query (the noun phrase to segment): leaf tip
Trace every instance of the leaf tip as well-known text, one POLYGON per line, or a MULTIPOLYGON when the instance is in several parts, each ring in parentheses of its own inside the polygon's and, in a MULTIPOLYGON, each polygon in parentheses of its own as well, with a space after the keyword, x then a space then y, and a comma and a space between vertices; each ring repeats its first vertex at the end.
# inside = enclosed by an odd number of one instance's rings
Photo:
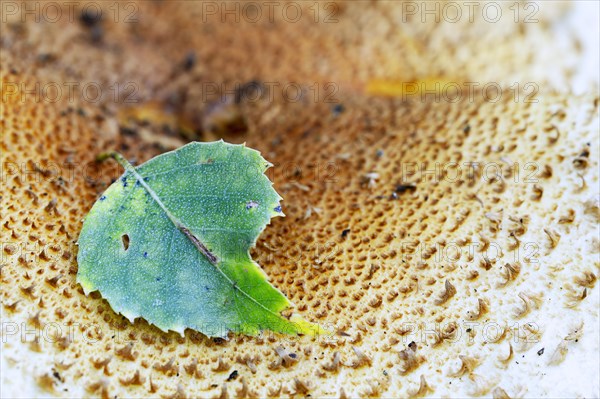
POLYGON ((297 314, 293 314, 290 319, 290 322, 294 324, 297 329, 297 333, 307 335, 312 337, 319 336, 328 336, 334 333, 322 327, 318 324, 310 322, 306 320, 297 314))

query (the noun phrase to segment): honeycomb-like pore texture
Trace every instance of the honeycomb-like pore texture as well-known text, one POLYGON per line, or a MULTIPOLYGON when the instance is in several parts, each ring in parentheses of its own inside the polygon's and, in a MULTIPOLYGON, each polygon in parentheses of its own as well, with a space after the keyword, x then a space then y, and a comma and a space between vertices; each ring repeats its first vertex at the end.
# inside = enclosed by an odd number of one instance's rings
MULTIPOLYGON (((1 59, 2 243, 1 283, 2 341, 1 371, 2 396, 218 398, 273 397, 419 397, 423 396, 564 397, 594 396, 598 393, 599 224, 600 220, 598 95, 543 94, 533 103, 507 95, 497 101, 464 98, 459 102, 371 97, 354 85, 394 70, 385 54, 415 45, 392 34, 395 18, 389 17, 390 28, 374 27, 372 45, 352 31, 373 12, 387 16, 389 3, 340 3, 339 23, 328 40, 317 34, 330 28, 321 23, 313 31, 287 24, 259 27, 255 33, 237 36, 221 24, 196 25, 182 3, 139 3, 140 22, 134 26, 105 23, 101 42, 91 42, 89 28, 74 24, 41 26, 11 22, 3 26, 1 59), (340 77, 339 106, 322 101, 286 101, 279 96, 240 102, 238 111, 246 126, 242 134, 224 134, 223 139, 258 149, 275 166, 267 172, 283 199, 285 217, 272 220, 252 253, 271 280, 296 306, 294 311, 337 332, 334 337, 231 336, 229 340, 209 339, 188 329, 184 335, 163 332, 139 319, 132 323, 115 313, 97 292, 87 297, 76 283, 76 242, 86 211, 121 172, 113 162, 95 163, 97 154, 114 148, 140 163, 185 141, 165 129, 162 119, 131 125, 119 115, 124 105, 111 99, 95 102, 63 96, 55 102, 43 101, 23 91, 37 82, 68 81, 138 82, 143 98, 163 101, 192 113, 193 102, 168 102, 178 87, 202 91, 201 81, 225 81, 236 76, 244 79, 318 81, 340 77), (191 48, 198 53, 194 69, 168 80, 174 66, 191 48), (380 54, 380 63, 359 63, 370 51, 380 54), (211 44, 200 39, 209 32, 218 38, 211 44), (281 34, 267 36, 269 28, 281 34)), ((495 71, 480 53, 474 63, 452 63, 452 54, 481 35, 474 25, 465 29, 464 43, 447 44, 443 27, 415 25, 413 35, 448 52, 444 61, 423 61, 427 77, 435 75, 435 64, 469 75, 511 79, 511 70, 495 71)), ((500 25, 517 47, 543 43, 558 15, 548 14, 532 34, 510 24, 500 25)), ((534 49, 513 72, 536 77, 541 68, 554 69, 534 49)), ((480 47, 483 53, 500 60, 503 40, 495 50, 480 47)))

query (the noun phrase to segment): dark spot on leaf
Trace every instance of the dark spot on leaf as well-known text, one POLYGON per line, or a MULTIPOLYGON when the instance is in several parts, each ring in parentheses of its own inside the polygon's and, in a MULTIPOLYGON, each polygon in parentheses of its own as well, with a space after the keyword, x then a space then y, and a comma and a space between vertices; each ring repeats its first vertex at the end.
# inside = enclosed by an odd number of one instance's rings
POLYGON ((102 195, 99 199, 100 201, 104 201, 106 198, 106 196, 102 195))
POLYGON ((144 177, 143 180, 147 182, 149 179, 149 177, 144 177))
POLYGON ((122 179, 121 177, 122 184, 123 182, 123 187, 127 187, 128 183, 126 178, 124 176, 122 179))
POLYGON ((341 237, 344 238, 349 234, 351 230, 349 229, 344 229, 341 234, 341 237))
POLYGON ((126 252, 128 250, 130 243, 130 239, 128 235, 127 234, 123 234, 121 238, 122 240, 123 246, 126 252))
POLYGON ((238 372, 237 370, 233 370, 235 371, 231 372, 227 379, 227 381, 231 381, 236 379, 238 376, 238 372))
POLYGON ((259 204, 255 201, 251 200, 246 203, 246 208, 247 210, 255 208, 257 208, 259 204))
POLYGON ((143 253, 144 258, 147 258, 148 257, 148 253, 146 252, 143 253))
POLYGON ((274 210, 275 212, 280 213, 282 212, 282 209, 280 205, 279 205, 275 207, 274 210))
POLYGON ((162 278, 158 277, 157 276, 156 281, 161 281, 161 279, 162 278))

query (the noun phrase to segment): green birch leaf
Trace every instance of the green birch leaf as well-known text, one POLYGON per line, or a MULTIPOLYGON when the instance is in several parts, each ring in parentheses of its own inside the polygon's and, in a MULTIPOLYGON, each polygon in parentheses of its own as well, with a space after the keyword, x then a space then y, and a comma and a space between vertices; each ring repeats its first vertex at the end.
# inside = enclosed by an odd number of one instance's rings
POLYGON ((210 143, 191 143, 176 150, 158 156, 135 168, 118 154, 111 154, 125 169, 125 173, 107 189, 94 205, 85 219, 79 238, 77 279, 86 294, 97 289, 116 311, 131 320, 141 317, 165 331, 172 330, 182 334, 187 327, 212 337, 225 337, 229 331, 253 335, 265 330, 289 334, 319 334, 325 331, 299 317, 285 318, 279 313, 291 305, 284 295, 269 283, 262 269, 251 259, 249 251, 273 216, 282 216, 279 196, 264 172, 271 165, 256 151, 241 145, 233 145, 221 141, 210 143))

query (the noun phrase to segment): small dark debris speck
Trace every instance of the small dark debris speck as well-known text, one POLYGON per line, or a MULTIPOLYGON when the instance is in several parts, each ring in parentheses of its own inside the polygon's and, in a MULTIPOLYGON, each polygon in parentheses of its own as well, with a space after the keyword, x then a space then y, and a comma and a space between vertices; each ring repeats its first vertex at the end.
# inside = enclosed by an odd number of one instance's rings
POLYGON ((236 379, 238 376, 238 372, 237 370, 233 370, 235 371, 231 372, 227 379, 227 381, 231 381, 236 379))
POLYGON ((93 7, 89 7, 82 12, 80 16, 80 20, 83 25, 87 27, 92 27, 101 21, 102 15, 101 10, 97 10, 93 7))
POLYGON ((537 353, 540 357, 544 352, 545 348, 543 348, 538 351, 537 352, 537 353))
POLYGON ((275 212, 280 213, 282 212, 282 209, 280 205, 278 207, 277 205, 274 209, 275 212))
POLYGON ((584 149, 579 155, 579 157, 588 158, 590 154, 589 150, 588 149, 584 149))
POLYGON ((400 194, 401 194, 408 191, 415 191, 417 186, 405 184, 401 184, 396 186, 394 192, 400 194))
POLYGON ((137 131, 134 129, 128 127, 120 126, 119 129, 121 135, 126 136, 137 136, 137 131))
POLYGON ((296 359, 297 357, 298 356, 294 353, 289 353, 289 357, 293 359, 296 359))
POLYGON ((93 7, 85 10, 81 14, 79 19, 81 23, 85 28, 89 29, 91 42, 97 44, 101 42, 104 35, 104 31, 101 23, 102 18, 102 14, 101 10, 97 10, 93 7))
POLYGON ((344 238, 349 234, 351 230, 349 229, 344 229, 341 234, 341 237, 344 238))
POLYGON ((50 53, 39 53, 37 57, 37 61, 42 64, 43 64, 54 61, 56 60, 56 56, 50 53))
POLYGON ((343 104, 334 104, 336 105, 332 106, 332 114, 337 117, 338 116, 343 112, 345 111, 345 108, 343 104))
POLYGON ((185 71, 188 71, 193 68, 196 64, 197 59, 195 51, 191 51, 186 54, 186 55, 183 61, 182 66, 185 71))
POLYGON ((106 198, 105 194, 104 196, 103 194, 99 199, 100 201, 104 201, 106 198))

